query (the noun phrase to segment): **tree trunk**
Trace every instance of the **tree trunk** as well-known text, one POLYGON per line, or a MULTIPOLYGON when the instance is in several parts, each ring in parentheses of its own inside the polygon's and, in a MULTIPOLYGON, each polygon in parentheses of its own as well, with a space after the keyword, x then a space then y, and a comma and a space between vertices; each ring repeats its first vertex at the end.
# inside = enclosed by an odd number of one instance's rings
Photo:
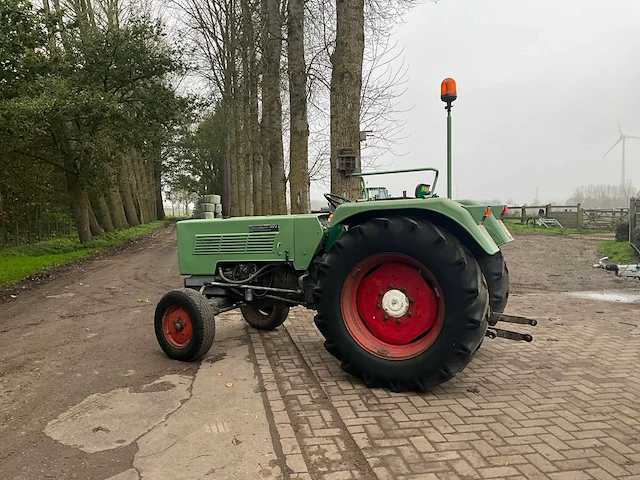
POLYGON ((254 215, 264 215, 265 213, 264 207, 265 201, 264 196, 265 194, 263 186, 263 159, 262 155, 258 153, 254 153, 253 174, 253 186, 254 208, 254 215))
POLYGON ((304 0, 289 0, 288 7, 288 60, 290 111, 290 171, 289 176, 291 213, 306 213, 310 212, 309 197, 308 144, 309 129, 307 117, 307 100, 306 67, 304 52, 304 0))
POLYGON ((97 213, 100 226, 107 232, 113 232, 115 229, 107 203, 103 195, 99 194, 95 196, 94 202, 97 206, 97 213))
POLYGON ((156 200, 156 218, 159 220, 164 220, 166 217, 166 213, 164 209, 164 206, 162 194, 162 186, 160 182, 156 180, 155 184, 156 200))
MULTIPOLYGON (((228 160, 229 167, 230 205, 230 215, 233 217, 240 216, 239 201, 240 197, 239 193, 240 187, 238 180, 238 169, 233 149, 229 147, 228 160)), ((231 140, 228 144, 231 145, 231 140)), ((231 138, 234 135, 230 135, 231 138)))
POLYGON ((246 186, 245 168, 244 147, 242 139, 242 134, 239 127, 239 110, 236 106, 236 112, 234 115, 235 120, 234 124, 236 133, 235 137, 234 152, 233 158, 237 168, 237 174, 238 196, 239 200, 238 204, 239 210, 239 215, 243 216, 247 215, 247 206, 246 197, 247 193, 246 186))
POLYGON ((85 201, 88 211, 89 215, 90 229, 93 237, 101 235, 104 232, 100 226, 92 207, 91 203, 90 203, 88 194, 85 191, 85 201))
POLYGON ((114 226, 118 230, 130 227, 129 226, 124 209, 122 198, 116 186, 112 187, 108 196, 108 203, 112 221, 114 226))
POLYGON ((262 113, 261 136, 261 142, 263 154, 262 169, 262 205, 263 215, 273 215, 271 189, 271 170, 268 160, 269 156, 268 133, 268 128, 269 122, 268 118, 269 114, 263 107, 262 113))
POLYGON ((271 215, 274 213, 273 206, 273 201, 271 189, 271 168, 267 160, 263 160, 262 169, 262 187, 263 203, 262 207, 263 211, 263 215, 271 215))
POLYGON ((156 218, 163 221, 166 217, 163 200, 162 189, 162 153, 159 147, 158 151, 152 162, 152 171, 156 208, 156 218))
POLYGON ((243 96, 242 109, 242 128, 243 132, 242 139, 244 153, 242 158, 244 163, 244 197, 246 215, 254 215, 254 192, 253 163, 254 153, 257 147, 253 135, 253 121, 252 117, 254 96, 252 82, 255 66, 254 55, 255 48, 252 10, 249 4, 249 0, 241 0, 242 39, 240 47, 242 62, 242 92, 243 96))
POLYGON ((122 199, 117 186, 118 182, 118 177, 114 170, 113 166, 110 164, 105 164, 105 173, 108 183, 108 191, 105 199, 107 202, 111 219, 113 223, 114 228, 118 230, 129 227, 124 210, 122 199))
POLYGON ((246 78, 247 101, 248 107, 247 126, 248 140, 251 146, 251 155, 248 159, 247 169, 252 170, 252 180, 253 214, 258 215, 263 215, 262 171, 263 155, 260 145, 260 127, 258 115, 258 78, 259 74, 258 69, 256 42, 258 42, 254 26, 254 12, 257 4, 257 0, 243 0, 244 47, 245 47, 246 78))
POLYGON ((127 221, 130 226, 136 226, 141 225, 136 211, 135 204, 131 188, 129 170, 127 167, 127 159, 123 158, 122 164, 119 170, 119 185, 127 221))
POLYGON ((332 193, 356 199, 361 197, 360 178, 349 176, 337 168, 339 152, 344 149, 350 150, 355 158, 355 171, 361 171, 359 131, 360 127, 359 120, 362 83, 362 71, 364 47, 364 0, 336 0, 336 13, 337 17, 335 49, 331 57, 332 67, 330 98, 331 171, 331 189, 332 193))
POLYGON ((136 208, 139 214, 140 223, 143 224, 150 222, 150 216, 146 200, 146 189, 143 172, 143 161, 139 154, 135 151, 131 153, 130 160, 130 172, 134 175, 131 175, 132 190, 136 204, 136 208))
POLYGON ((144 176, 145 174, 146 195, 145 197, 147 202, 148 210, 153 221, 158 220, 158 213, 157 209, 155 188, 153 160, 149 159, 145 159, 144 166, 145 164, 144 176))
POLYGON ((239 155, 237 128, 237 124, 234 118, 236 112, 232 112, 232 125, 230 135, 230 161, 232 177, 232 208, 234 216, 244 216, 245 205, 243 196, 244 190, 243 188, 244 174, 242 166, 243 162, 239 155))
POLYGON ((78 175, 67 171, 65 173, 67 189, 73 213, 75 226, 79 237, 80 243, 84 244, 92 240, 88 207, 85 197, 86 193, 79 183, 78 175))
POLYGON ((282 107, 280 95, 280 65, 282 45, 282 19, 280 11, 281 4, 280 0, 262 0, 263 20, 266 24, 263 28, 263 49, 264 73, 262 85, 263 89, 263 110, 268 110, 266 136, 268 148, 268 161, 271 173, 271 198, 272 214, 286 214, 286 180, 284 168, 284 159, 282 133, 282 107))
POLYGON ((244 167, 244 183, 243 187, 245 206, 245 215, 250 216, 254 215, 254 204, 253 200, 254 186, 252 158, 252 154, 245 154, 244 158, 245 162, 244 167))
POLYGON ((228 155, 224 154, 220 154, 220 174, 221 178, 220 182, 221 188, 222 213, 224 218, 229 218, 231 212, 230 208, 231 198, 231 194, 230 190, 231 186, 230 172, 230 168, 228 155))
POLYGON ((147 182, 146 169, 146 160, 137 152, 133 159, 133 164, 135 171, 135 176, 138 189, 138 197, 140 204, 140 208, 144 213, 144 223, 147 223, 153 220, 152 212, 150 206, 149 200, 150 188, 147 182))

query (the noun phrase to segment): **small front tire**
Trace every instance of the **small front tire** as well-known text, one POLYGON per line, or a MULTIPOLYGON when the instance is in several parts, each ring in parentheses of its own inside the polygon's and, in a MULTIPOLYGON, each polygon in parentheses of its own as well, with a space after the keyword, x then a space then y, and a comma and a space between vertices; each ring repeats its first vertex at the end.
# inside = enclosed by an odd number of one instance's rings
POLYGON ((192 289, 182 289, 171 291, 165 294, 157 304, 154 320, 154 325, 157 341, 162 349, 170 358, 182 361, 194 361, 199 359, 208 352, 213 342, 215 334, 215 320, 212 308, 205 297, 192 289))

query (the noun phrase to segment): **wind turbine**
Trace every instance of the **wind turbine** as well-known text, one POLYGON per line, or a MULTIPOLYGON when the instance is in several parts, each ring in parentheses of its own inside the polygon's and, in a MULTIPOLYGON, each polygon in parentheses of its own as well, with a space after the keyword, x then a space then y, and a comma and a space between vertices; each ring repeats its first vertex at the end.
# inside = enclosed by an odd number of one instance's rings
POLYGON ((603 157, 604 159, 622 140, 622 156, 621 179, 621 185, 625 187, 626 178, 625 171, 626 163, 625 159, 626 145, 626 139, 633 139, 640 140, 640 137, 634 136, 624 135, 619 122, 618 121, 618 125, 620 136, 610 149, 607 151, 603 157))

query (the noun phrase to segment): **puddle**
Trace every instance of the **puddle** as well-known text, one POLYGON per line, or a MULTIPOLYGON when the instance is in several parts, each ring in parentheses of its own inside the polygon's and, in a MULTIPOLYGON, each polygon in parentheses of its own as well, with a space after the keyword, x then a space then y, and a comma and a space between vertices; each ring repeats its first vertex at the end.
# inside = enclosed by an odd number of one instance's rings
POLYGON ((622 292, 600 292, 589 291, 585 292, 568 292, 567 295, 585 299, 596 300, 609 302, 628 303, 640 303, 640 293, 638 294, 622 292))

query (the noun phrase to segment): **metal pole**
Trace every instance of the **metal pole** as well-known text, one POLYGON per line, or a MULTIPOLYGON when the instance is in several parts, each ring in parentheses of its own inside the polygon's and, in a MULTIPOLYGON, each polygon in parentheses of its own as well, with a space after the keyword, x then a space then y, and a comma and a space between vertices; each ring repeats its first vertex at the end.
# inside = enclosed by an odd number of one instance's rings
POLYGON ((626 145, 626 139, 627 138, 623 137, 622 146, 622 156, 621 177, 621 184, 624 189, 626 182, 626 171, 625 173, 626 167, 625 155, 626 145))
POLYGON ((452 137, 452 129, 451 110, 452 106, 451 103, 448 103, 446 108, 448 113, 447 118, 447 197, 452 199, 452 137))

